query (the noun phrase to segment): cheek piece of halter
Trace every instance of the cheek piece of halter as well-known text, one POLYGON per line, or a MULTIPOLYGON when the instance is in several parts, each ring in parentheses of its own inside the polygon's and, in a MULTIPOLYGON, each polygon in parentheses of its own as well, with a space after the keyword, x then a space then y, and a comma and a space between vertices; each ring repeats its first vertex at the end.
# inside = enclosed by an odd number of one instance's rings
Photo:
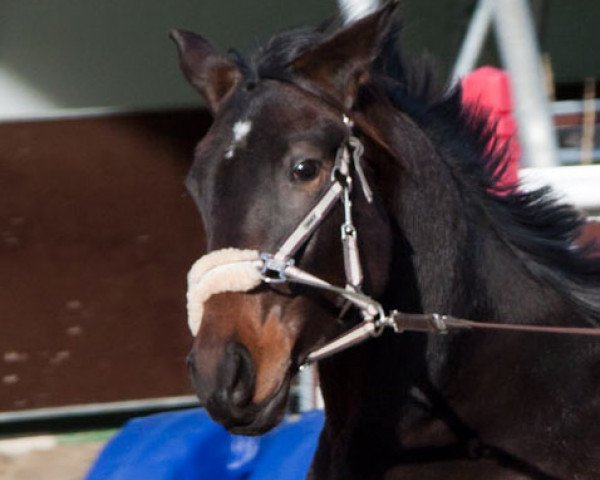
POLYGON ((387 328, 399 333, 406 331, 446 334, 449 330, 476 329, 600 336, 600 328, 566 327, 473 321, 435 313, 406 313, 393 310, 387 314, 381 304, 361 291, 363 276, 357 241, 357 232, 352 219, 352 206, 351 197, 353 172, 357 177, 367 202, 372 203, 373 195, 361 165, 364 149, 360 140, 352 133, 353 123, 345 114, 342 119, 348 128, 348 137, 337 150, 335 162, 327 190, 275 253, 224 249, 209 253, 196 262, 188 276, 188 311, 190 327, 194 336, 198 331, 203 312, 203 304, 211 295, 227 291, 249 291, 262 283, 273 284, 291 282, 334 293, 345 299, 348 306, 356 306, 364 320, 344 333, 309 353, 303 366, 323 359, 380 334, 387 328), (344 221, 340 229, 346 279, 346 287, 336 286, 297 267, 293 257, 318 228, 339 200, 343 205, 344 221))
POLYGON ((365 175, 361 164, 364 148, 361 141, 352 134, 353 122, 345 114, 342 119, 350 131, 347 139, 337 150, 334 166, 331 173, 329 188, 282 244, 275 254, 261 252, 260 257, 262 264, 260 268, 262 281, 269 284, 288 282, 296 283, 338 294, 346 300, 348 306, 352 305, 358 308, 363 318, 362 323, 310 353, 307 357, 305 364, 315 362, 363 341, 372 336, 377 336, 388 326, 397 331, 396 324, 387 317, 381 304, 361 291, 363 276, 357 240, 357 231, 353 223, 351 194, 353 185, 352 170, 356 174, 365 197, 370 204, 373 200, 373 194, 365 175), (346 283, 345 287, 338 287, 295 266, 294 256, 321 224, 339 200, 343 205, 344 221, 340 228, 346 283))
POLYGON ((363 275, 358 246, 357 231, 353 223, 351 194, 353 186, 352 173, 357 176, 362 192, 369 204, 373 202, 373 194, 361 164, 364 151, 363 143, 352 134, 353 122, 344 114, 343 120, 349 131, 348 137, 337 150, 335 161, 330 178, 330 186, 317 203, 305 216, 296 228, 285 240, 275 254, 261 253, 261 280, 267 284, 289 282, 301 284, 314 288, 335 293, 346 299, 347 307, 352 305, 360 311, 364 322, 308 354, 304 365, 321 360, 371 337, 380 335, 384 328, 390 327, 397 331, 396 325, 385 312, 381 304, 361 291, 363 275), (344 216, 340 231, 346 280, 346 286, 342 288, 334 285, 299 268, 294 265, 294 256, 318 228, 339 200, 342 204, 344 216))

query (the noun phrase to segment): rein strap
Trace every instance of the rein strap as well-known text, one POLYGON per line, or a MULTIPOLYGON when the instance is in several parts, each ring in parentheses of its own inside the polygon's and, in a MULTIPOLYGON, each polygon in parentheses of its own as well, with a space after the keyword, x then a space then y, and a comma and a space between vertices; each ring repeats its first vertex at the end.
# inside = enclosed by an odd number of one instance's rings
POLYGON ((476 330, 499 331, 518 333, 536 333, 589 336, 600 337, 600 328, 588 327, 567 327, 525 324, 508 324, 468 320, 446 315, 432 314, 405 313, 394 310, 388 316, 371 321, 363 322, 334 339, 322 347, 311 352, 308 356, 305 364, 312 364, 350 347, 361 343, 373 337, 379 336, 385 328, 391 328, 395 333, 412 332, 418 332, 432 334, 446 334, 452 330, 476 330))

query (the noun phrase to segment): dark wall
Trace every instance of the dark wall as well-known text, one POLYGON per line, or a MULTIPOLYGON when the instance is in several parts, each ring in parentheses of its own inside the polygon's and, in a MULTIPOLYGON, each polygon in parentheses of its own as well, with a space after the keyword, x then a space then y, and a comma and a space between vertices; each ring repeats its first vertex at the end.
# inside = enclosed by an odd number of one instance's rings
POLYGON ((185 309, 186 273, 192 262, 203 252, 203 236, 195 209, 184 189, 183 180, 189 166, 193 146, 206 129, 210 118, 201 112, 179 111, 85 119, 8 123, 0 123, 0 411, 61 405, 174 395, 191 393, 183 361, 191 340, 187 329, 185 309))

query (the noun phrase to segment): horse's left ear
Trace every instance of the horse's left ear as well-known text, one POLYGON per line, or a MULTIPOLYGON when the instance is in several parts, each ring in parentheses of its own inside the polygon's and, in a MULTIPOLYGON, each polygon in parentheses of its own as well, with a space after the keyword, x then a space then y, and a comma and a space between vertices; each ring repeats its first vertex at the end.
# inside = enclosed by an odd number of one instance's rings
POLYGON ((173 30, 170 34, 178 49, 181 69, 187 79, 203 96, 212 112, 216 113, 223 102, 234 89, 242 77, 242 74, 237 66, 227 58, 219 54, 209 42, 201 36, 192 32, 181 30, 173 30))
POLYGON ((380 51, 382 44, 395 24, 394 20, 398 5, 397 1, 390 1, 386 6, 344 28, 319 45, 300 54, 291 64, 294 72, 316 84, 328 94, 342 103, 345 108, 350 109, 355 101, 358 90, 368 79, 370 67, 380 51))

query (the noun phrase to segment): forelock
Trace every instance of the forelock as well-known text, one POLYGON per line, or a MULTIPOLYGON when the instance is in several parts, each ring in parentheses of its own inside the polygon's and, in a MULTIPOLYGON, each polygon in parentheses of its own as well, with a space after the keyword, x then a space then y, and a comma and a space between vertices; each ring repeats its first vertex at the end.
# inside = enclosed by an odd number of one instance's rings
POLYGON ((311 28, 299 28, 278 34, 271 38, 267 44, 261 49, 257 53, 253 58, 253 63, 257 71, 259 78, 286 78, 290 75, 289 64, 302 52, 308 49, 313 48, 325 39, 326 35, 319 31, 311 28))

